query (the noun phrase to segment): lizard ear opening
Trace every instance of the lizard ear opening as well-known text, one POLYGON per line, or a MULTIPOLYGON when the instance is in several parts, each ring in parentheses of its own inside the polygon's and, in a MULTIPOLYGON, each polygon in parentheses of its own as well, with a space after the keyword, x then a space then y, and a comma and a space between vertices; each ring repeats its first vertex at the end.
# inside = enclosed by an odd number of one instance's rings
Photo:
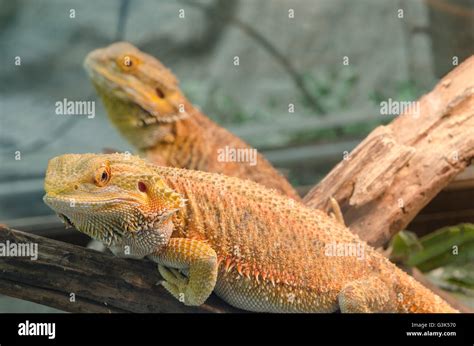
POLYGON ((159 98, 163 99, 165 96, 164 92, 163 92, 158 86, 155 90, 156 93, 159 98))
POLYGON ((139 181, 137 185, 138 190, 141 192, 146 193, 147 191, 147 187, 145 183, 141 181, 139 181))

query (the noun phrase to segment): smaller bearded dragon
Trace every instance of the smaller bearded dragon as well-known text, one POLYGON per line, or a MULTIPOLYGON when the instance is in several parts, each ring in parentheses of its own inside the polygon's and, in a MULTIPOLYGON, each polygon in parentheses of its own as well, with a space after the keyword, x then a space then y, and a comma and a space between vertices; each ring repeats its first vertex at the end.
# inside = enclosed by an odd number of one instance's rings
POLYGON ((180 90, 177 78, 155 58, 142 52, 129 43, 120 42, 101 49, 97 49, 88 54, 83 64, 104 104, 111 121, 125 138, 144 156, 151 162, 162 165, 219 173, 254 181, 299 201, 300 197, 286 179, 261 155, 257 151, 242 140, 212 121, 189 102, 180 90), (244 162, 239 162, 238 153, 243 153, 244 162), (248 162, 251 155, 254 162, 248 162))

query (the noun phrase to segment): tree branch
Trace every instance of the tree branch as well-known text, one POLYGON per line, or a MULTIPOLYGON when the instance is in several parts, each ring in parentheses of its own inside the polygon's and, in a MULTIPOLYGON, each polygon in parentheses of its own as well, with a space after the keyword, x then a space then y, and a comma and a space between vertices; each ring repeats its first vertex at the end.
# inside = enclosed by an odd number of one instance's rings
POLYGON ((179 302, 161 287, 155 284, 161 279, 154 263, 146 260, 124 259, 78 246, 11 229, 0 225, 0 243, 4 244, 21 243, 38 244, 38 259, 33 261, 30 257, 0 257, 0 293, 17 298, 34 302, 69 312, 99 312, 103 313, 122 312, 234 312, 239 311, 212 295, 204 305, 197 307, 189 307, 179 302), (72 292, 75 296, 75 302, 70 301, 72 292))
POLYGON ((346 223, 352 231, 372 245, 377 246, 383 245, 395 234, 404 228, 432 198, 436 196, 452 179, 469 165, 474 156, 474 56, 472 56, 442 79, 434 89, 418 101, 418 113, 400 115, 387 126, 379 126, 351 152, 348 159, 341 162, 316 186, 304 198, 305 203, 311 207, 325 210, 329 208, 328 201, 331 196, 337 199, 343 211, 346 223))
MULTIPOLYGON (((42 304, 68 312, 85 313, 170 312, 216 313, 239 312, 240 310, 232 307, 213 295, 207 301, 204 305, 197 307, 188 307, 179 302, 161 287, 155 284, 161 279, 154 263, 144 260, 124 259, 78 246, 15 230, 0 225, 0 243, 38 244, 38 260, 32 260, 28 257, 0 257, 0 293, 9 296, 42 304), (70 301, 71 293, 75 294, 75 302, 70 301)), ((428 288, 440 295, 454 307, 464 312, 473 312, 447 293, 442 291, 425 279, 421 273, 415 272, 414 277, 428 288)))

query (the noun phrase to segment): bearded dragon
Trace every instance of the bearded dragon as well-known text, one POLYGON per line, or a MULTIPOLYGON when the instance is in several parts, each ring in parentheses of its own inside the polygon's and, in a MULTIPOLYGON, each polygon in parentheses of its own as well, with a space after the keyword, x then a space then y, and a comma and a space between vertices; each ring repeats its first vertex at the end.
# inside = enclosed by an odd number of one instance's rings
POLYGON ((254 182, 218 174, 154 165, 135 156, 124 154, 66 154, 50 159, 46 173, 44 201, 69 225, 105 244, 115 255, 139 258, 146 257, 158 263, 158 269, 163 279, 162 286, 185 305, 202 305, 213 291, 224 300, 235 307, 251 311, 270 312, 331 312, 339 309, 343 312, 457 312, 446 303, 353 234, 340 223, 320 211, 307 208, 254 182))
POLYGON ((85 59, 84 65, 92 81, 106 108, 109 118, 123 136, 144 156, 156 164, 220 173, 254 181, 273 189, 296 200, 300 200, 299 196, 285 178, 261 155, 239 138, 213 122, 188 101, 180 90, 177 78, 155 58, 142 52, 127 42, 119 42, 104 48, 92 51, 85 59), (239 162, 235 153, 245 153, 244 162, 239 162))

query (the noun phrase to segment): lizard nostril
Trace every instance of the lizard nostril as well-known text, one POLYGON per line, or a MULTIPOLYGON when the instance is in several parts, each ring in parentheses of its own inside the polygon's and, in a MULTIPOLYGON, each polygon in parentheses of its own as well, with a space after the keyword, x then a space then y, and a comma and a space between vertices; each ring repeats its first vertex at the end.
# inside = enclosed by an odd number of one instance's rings
POLYGON ((77 190, 78 190, 78 185, 74 185, 74 189, 77 190))
POLYGON ((163 98, 165 97, 164 93, 160 88, 156 88, 155 90, 157 95, 159 98, 163 98))

